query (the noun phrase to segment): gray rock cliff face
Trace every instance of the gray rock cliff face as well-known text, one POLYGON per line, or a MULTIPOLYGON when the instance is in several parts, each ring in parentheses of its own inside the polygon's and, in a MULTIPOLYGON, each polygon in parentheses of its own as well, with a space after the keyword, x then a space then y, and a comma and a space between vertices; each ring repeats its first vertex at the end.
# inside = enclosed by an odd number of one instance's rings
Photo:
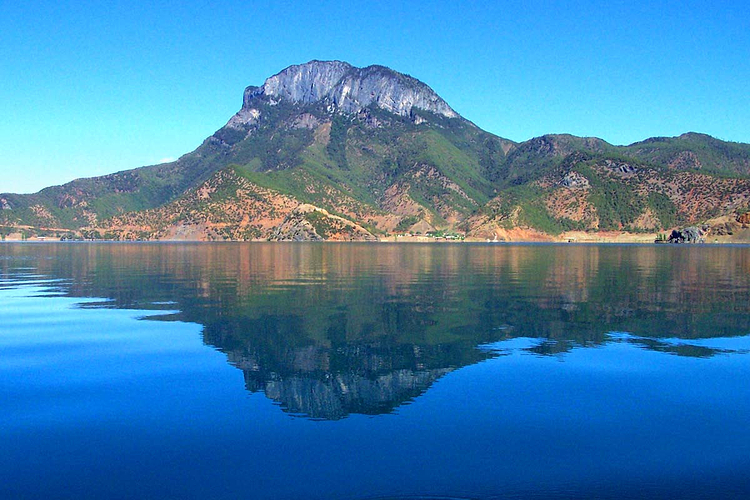
POLYGON ((704 232, 699 227, 689 227, 679 230, 673 230, 668 239, 669 243, 705 243, 704 232))
POLYGON ((236 116, 252 117, 258 98, 267 97, 275 104, 281 100, 297 104, 327 103, 337 110, 349 113, 356 113, 373 104, 385 110, 401 116, 409 116, 413 108, 424 110, 450 118, 455 118, 460 116, 427 85, 411 77, 382 66, 369 66, 365 68, 358 68, 342 61, 312 61, 304 64, 291 66, 267 79, 262 87, 249 87, 245 90, 242 111, 236 116))

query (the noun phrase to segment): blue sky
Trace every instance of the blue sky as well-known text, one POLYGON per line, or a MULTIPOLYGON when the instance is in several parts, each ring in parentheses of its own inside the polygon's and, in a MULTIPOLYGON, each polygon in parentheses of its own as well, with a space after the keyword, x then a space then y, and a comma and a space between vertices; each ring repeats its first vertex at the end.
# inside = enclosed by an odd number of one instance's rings
POLYGON ((257 84, 289 65, 315 59, 341 59, 358 66, 381 63, 428 83, 457 111, 486 130, 519 142, 548 132, 600 137, 618 145, 654 136, 696 131, 735 141, 750 142, 750 2, 456 2, 378 2, 146 2, 0 2, 0 192, 30 192, 79 177, 98 175, 158 162, 192 150, 240 109, 243 87, 257 84))

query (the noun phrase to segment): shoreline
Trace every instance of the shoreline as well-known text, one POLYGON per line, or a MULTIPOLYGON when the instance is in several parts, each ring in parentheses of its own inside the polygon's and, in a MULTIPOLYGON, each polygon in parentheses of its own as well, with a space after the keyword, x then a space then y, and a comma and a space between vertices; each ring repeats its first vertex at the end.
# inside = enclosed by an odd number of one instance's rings
MULTIPOLYGON (((475 235, 467 236, 461 233, 453 233, 433 235, 404 233, 376 236, 374 240, 334 238, 323 240, 274 240, 264 239, 240 240, 200 238, 194 235, 173 238, 153 239, 108 239, 102 238, 84 239, 79 231, 54 228, 23 228, 17 229, 45 232, 41 234, 28 234, 18 230, 4 236, 0 242, 31 242, 35 243, 54 242, 151 242, 178 243, 217 242, 332 242, 442 244, 448 243, 457 244, 461 243, 548 244, 673 244, 657 238, 669 235, 672 229, 655 232, 636 233, 624 231, 599 231, 595 232, 577 231, 567 231, 554 236, 531 228, 499 229, 485 233, 482 238, 475 235)), ((704 234, 704 243, 681 243, 686 244, 721 245, 730 244, 750 244, 750 227, 744 224, 729 234, 714 234, 710 231, 704 234)))
POLYGON ((0 241, 0 245, 5 244, 32 244, 36 245, 65 243, 74 244, 190 244, 228 244, 251 243, 308 244, 362 244, 377 245, 381 244, 412 245, 476 245, 491 246, 534 245, 587 246, 606 245, 639 246, 750 246, 750 240, 726 239, 696 243, 674 243, 643 239, 603 239, 569 240, 554 239, 544 240, 500 240, 496 241, 484 239, 469 238, 462 240, 448 240, 425 237, 400 238, 396 239, 391 237, 379 239, 375 241, 359 240, 203 240, 184 240, 172 239, 150 240, 66 240, 50 238, 7 239, 0 241))
MULTIPOLYGON (((328 233, 329 238, 321 240, 271 240, 273 233, 266 233, 266 237, 245 240, 223 239, 221 233, 212 232, 201 226, 188 225, 178 226, 185 231, 161 231, 162 238, 150 238, 155 233, 132 231, 103 233, 102 230, 89 228, 71 229, 55 227, 11 226, 0 227, 0 242, 49 242, 72 241, 107 242, 243 242, 300 241, 395 243, 517 243, 521 244, 538 243, 561 244, 669 244, 666 238, 675 231, 683 231, 689 226, 698 229, 703 240, 702 244, 750 244, 750 225, 747 221, 728 216, 721 216, 688 226, 656 230, 652 229, 641 232, 632 232, 625 230, 568 230, 555 235, 530 227, 517 226, 513 227, 485 226, 464 232, 452 229, 391 233, 383 232, 375 235, 373 231, 363 230, 362 238, 352 237, 352 233, 340 232, 328 233), (204 230, 187 230, 193 228, 204 230)), ((320 233, 313 231, 309 236, 318 237, 320 233)))

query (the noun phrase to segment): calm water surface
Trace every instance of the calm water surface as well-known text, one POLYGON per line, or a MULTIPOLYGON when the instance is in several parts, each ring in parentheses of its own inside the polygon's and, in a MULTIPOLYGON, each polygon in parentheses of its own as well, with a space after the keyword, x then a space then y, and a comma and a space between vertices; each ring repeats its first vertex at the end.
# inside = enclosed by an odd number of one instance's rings
POLYGON ((750 498, 750 247, 271 244, 1 244, 0 249, 0 498, 21 499, 161 499, 620 498, 750 498))

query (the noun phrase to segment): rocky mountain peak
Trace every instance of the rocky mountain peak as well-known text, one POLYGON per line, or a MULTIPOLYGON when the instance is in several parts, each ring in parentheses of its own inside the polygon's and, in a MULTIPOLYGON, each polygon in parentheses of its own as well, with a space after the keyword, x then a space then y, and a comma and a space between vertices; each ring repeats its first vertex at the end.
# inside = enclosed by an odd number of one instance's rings
POLYGON ((304 64, 290 66, 279 73, 267 79, 262 87, 248 87, 245 91, 243 102, 243 110, 253 109, 258 98, 265 97, 277 102, 282 100, 294 103, 308 104, 320 102, 325 102, 342 112, 355 113, 373 104, 387 111, 403 116, 409 116, 413 108, 424 110, 450 118, 455 118, 460 116, 427 85, 411 77, 382 66, 369 66, 361 69, 341 61, 319 61, 315 60, 304 64))

